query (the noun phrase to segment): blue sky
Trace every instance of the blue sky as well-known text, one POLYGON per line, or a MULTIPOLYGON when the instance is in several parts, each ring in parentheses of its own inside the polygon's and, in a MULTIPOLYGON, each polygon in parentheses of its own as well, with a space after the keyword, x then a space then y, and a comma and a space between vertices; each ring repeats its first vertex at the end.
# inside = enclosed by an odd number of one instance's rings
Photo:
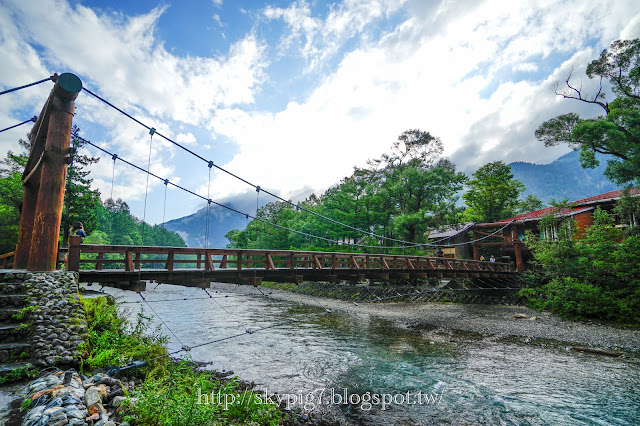
MULTIPOLYGON (((142 1, 4 0, 0 6, 0 90, 38 80, 57 72, 75 72, 88 88, 202 156, 259 185, 294 199, 327 189, 368 159, 381 156, 402 131, 416 127, 441 137, 447 155, 467 174, 490 160, 548 162, 566 152, 566 148, 547 149, 534 137, 534 129, 543 121, 564 112, 576 111, 586 116, 600 113, 591 106, 561 99, 553 94, 553 83, 563 81, 573 67, 575 79, 589 91, 594 83, 584 77, 585 66, 615 39, 640 37, 640 4, 636 1, 437 1, 409 0, 285 1, 263 2, 218 0, 184 1, 142 1)), ((239 181, 213 170, 209 185, 207 165, 157 137, 152 140, 151 171, 218 201, 230 200, 252 212, 255 208, 255 191, 239 181)), ((146 130, 82 92, 78 99, 75 121, 84 137, 146 169, 150 138, 146 130)), ((4 128, 38 113, 52 85, 45 84, 0 97, 0 127, 4 128)), ((145 175, 117 162, 113 195, 127 201, 136 215, 142 218, 146 180, 145 175)), ((204 205, 202 200, 169 188, 165 220, 188 215, 204 205)), ((163 220, 164 184, 152 179, 149 183, 147 220, 155 224, 163 220)), ((92 170, 95 185, 106 199, 111 192, 112 161, 105 156, 92 170)), ((17 148, 17 140, 30 130, 26 126, 0 134, 0 157, 17 148)))

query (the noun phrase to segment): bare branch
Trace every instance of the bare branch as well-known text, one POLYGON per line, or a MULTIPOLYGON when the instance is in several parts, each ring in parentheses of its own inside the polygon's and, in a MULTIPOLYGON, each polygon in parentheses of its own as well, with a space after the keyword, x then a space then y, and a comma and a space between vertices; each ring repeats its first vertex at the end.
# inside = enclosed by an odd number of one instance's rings
POLYGON ((604 109, 607 114, 610 112, 608 102, 603 102, 598 100, 602 90, 602 78, 601 76, 600 87, 596 95, 592 100, 587 98, 583 97, 582 92, 582 81, 579 89, 571 85, 570 81, 573 71, 573 67, 565 81, 566 86, 570 89, 567 91, 558 91, 558 84, 556 83, 554 87, 554 93, 559 96, 561 96, 566 99, 574 99, 586 103, 598 105, 604 109))

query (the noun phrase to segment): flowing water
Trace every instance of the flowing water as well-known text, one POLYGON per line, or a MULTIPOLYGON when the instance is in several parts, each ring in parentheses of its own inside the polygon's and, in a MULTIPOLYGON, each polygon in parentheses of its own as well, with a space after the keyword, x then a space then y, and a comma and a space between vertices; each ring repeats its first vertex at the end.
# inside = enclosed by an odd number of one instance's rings
MULTIPOLYGON (((385 319, 344 311, 318 315, 323 309, 264 297, 252 288, 213 284, 209 299, 204 290, 164 285, 145 293, 146 300, 197 298, 203 299, 150 303, 155 315, 145 303, 126 303, 133 318, 142 307, 170 338, 169 349, 173 350, 240 333, 239 337, 194 349, 190 353, 194 360, 209 362, 212 369, 232 371, 242 379, 253 382, 268 393, 286 395, 290 404, 320 413, 336 413, 348 424, 442 424, 471 424, 640 425, 640 368, 635 361, 577 353, 558 348, 545 348, 490 339, 463 333, 442 333, 425 325, 405 326, 385 319), (245 332, 286 320, 284 325, 253 333, 245 332), (176 338, 157 320, 158 316, 175 334, 176 338)), ((111 289, 104 289, 126 302, 142 302, 138 294, 111 289)))

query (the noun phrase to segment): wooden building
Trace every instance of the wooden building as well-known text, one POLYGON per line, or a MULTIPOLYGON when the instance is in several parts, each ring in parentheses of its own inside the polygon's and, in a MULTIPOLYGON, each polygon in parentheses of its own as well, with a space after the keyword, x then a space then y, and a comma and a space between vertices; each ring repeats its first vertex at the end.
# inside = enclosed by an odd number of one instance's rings
MULTIPOLYGON (((526 231, 538 232, 542 238, 557 239, 559 230, 557 226, 552 223, 541 228, 540 221, 547 216, 552 216, 558 218, 572 217, 578 229, 577 236, 583 234, 593 223, 593 213, 597 207, 609 212, 613 211, 617 201, 623 197, 623 190, 616 190, 572 202, 565 208, 550 207, 501 220, 493 223, 476 223, 467 229, 471 234, 468 241, 474 241, 473 246, 474 259, 479 260, 479 247, 483 245, 498 245, 502 254, 510 257, 515 263, 518 271, 524 271, 526 261, 531 255, 526 246, 522 243, 526 231)), ((630 190, 630 195, 636 197, 640 196, 640 188, 634 188, 630 190)), ((621 227, 630 226, 616 217, 616 224, 621 227)))

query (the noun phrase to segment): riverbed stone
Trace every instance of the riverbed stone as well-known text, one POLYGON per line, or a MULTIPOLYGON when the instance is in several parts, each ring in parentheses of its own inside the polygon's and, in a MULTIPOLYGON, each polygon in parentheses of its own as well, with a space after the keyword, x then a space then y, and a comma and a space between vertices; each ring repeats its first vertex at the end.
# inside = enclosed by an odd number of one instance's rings
POLYGON ((115 396, 112 400, 111 402, 111 406, 116 408, 120 406, 127 398, 124 396, 115 396))
POLYGON ((85 392, 85 403, 88 408, 98 403, 102 403, 102 390, 95 386, 90 386, 85 392))

